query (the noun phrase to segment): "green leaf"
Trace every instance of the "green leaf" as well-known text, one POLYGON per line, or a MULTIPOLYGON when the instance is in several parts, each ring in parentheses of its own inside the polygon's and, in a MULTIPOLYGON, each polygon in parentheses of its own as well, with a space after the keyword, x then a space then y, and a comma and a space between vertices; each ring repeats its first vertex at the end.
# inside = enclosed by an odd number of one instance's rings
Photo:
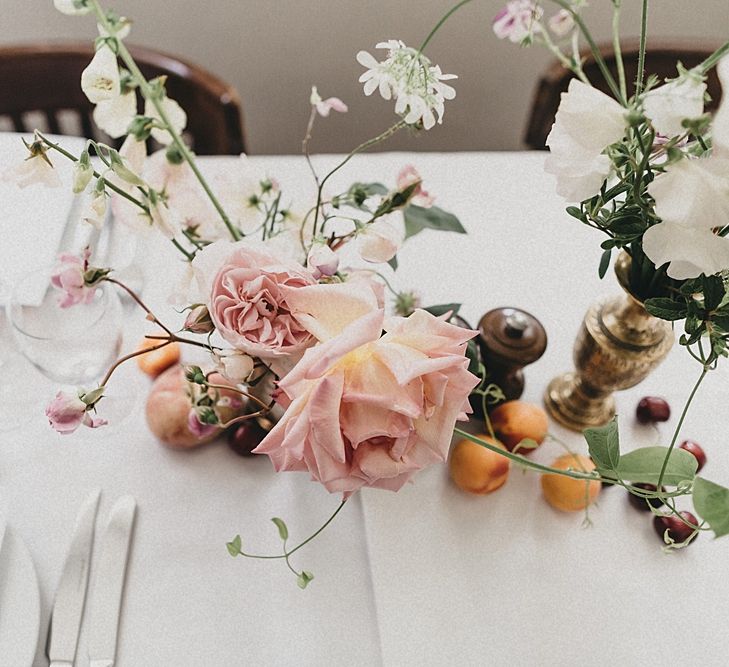
POLYGON ((462 304, 458 303, 451 303, 447 304, 443 304, 435 305, 423 308, 428 312, 437 317, 439 317, 451 311, 451 316, 457 315, 462 304))
POLYGON ((611 256, 611 249, 606 249, 603 253, 600 261, 598 273, 600 280, 604 278, 608 270, 610 262, 611 256))
POLYGON ((520 453, 523 451, 530 451, 536 449, 541 444, 536 441, 532 439, 526 438, 520 441, 513 449, 513 453, 520 453))
POLYGON ((710 311, 716 309, 722 301, 725 293, 724 282, 720 276, 713 275, 708 277, 704 276, 702 280, 702 290, 704 298, 704 305, 705 309, 710 311))
POLYGON ((307 587, 309 583, 313 580, 314 576, 311 572, 306 571, 302 571, 298 576, 297 581, 298 586, 303 590, 307 587))
POLYGON ((699 477, 694 481, 693 494, 694 508, 701 518, 707 522, 717 537, 729 534, 729 489, 699 477))
POLYGON ((459 233, 466 233, 466 231, 456 216, 437 207, 425 208, 413 205, 409 205, 404 211, 404 216, 406 235, 406 239, 416 235, 425 229, 432 229, 440 231, 449 231, 459 233))
POLYGON ((242 544, 240 535, 236 535, 234 539, 230 542, 226 543, 227 550, 231 556, 235 557, 241 554, 242 544))
POLYGON ((617 419, 615 418, 604 427, 594 428, 589 428, 583 431, 584 436, 588 444, 589 453, 595 464, 600 470, 613 471, 617 469, 620 462, 621 455, 619 449, 619 433, 617 419))
POLYGON ((397 256, 395 255, 387 262, 393 270, 394 271, 396 271, 398 267, 398 263, 397 256))
POLYGON ((668 298, 660 298, 650 298, 645 301, 645 307, 648 312, 658 318, 670 321, 674 321, 684 319, 688 314, 688 309, 685 303, 678 302, 668 298))
POLYGON ((277 526, 280 537, 283 541, 288 539, 288 529, 284 521, 277 517, 271 519, 273 523, 277 526))
MULTIPOLYGON (((637 449, 621 456, 617 467, 614 471, 606 470, 601 470, 601 474, 612 479, 620 479, 635 483, 644 483, 657 485, 663 463, 669 448, 658 446, 637 449)), ((680 449, 673 449, 665 471, 662 483, 669 486, 678 486, 681 482, 694 480, 697 467, 697 460, 690 453, 680 449)))

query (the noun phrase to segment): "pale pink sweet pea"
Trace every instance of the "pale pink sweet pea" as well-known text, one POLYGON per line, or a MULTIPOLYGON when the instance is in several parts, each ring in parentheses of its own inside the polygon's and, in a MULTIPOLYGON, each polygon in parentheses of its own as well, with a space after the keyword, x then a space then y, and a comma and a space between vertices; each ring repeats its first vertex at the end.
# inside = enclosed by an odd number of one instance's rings
POLYGON ((399 173, 397 179, 397 184, 398 190, 404 190, 413 185, 416 185, 411 196, 410 201, 415 205, 426 208, 430 208, 436 199, 431 195, 422 187, 422 177, 413 165, 406 165, 399 173))
POLYGON ((87 304, 91 302, 96 292, 96 286, 86 286, 84 276, 89 265, 90 249, 86 247, 80 256, 64 253, 59 256, 59 264, 51 278, 51 284, 62 292, 59 301, 60 308, 65 308, 82 303, 87 304))
POLYGON ((401 247, 404 240, 404 231, 401 224, 397 224, 391 216, 386 216, 366 225, 357 238, 359 253, 364 260, 373 263, 384 263, 392 259, 401 247))
POLYGON ((531 0, 511 0, 495 17, 492 25, 495 35, 500 39, 508 39, 514 43, 519 43, 532 35, 543 14, 543 10, 531 0))
POLYGON ((323 277, 330 277, 337 273, 339 265, 339 256, 325 243, 314 243, 309 251, 307 259, 307 265, 316 279, 323 277))
POLYGON ((575 27, 575 22, 572 13, 565 9, 561 9, 549 18, 548 23, 549 28, 557 37, 563 37, 569 34, 575 27))
POLYGON ((46 409, 45 413, 52 428, 62 434, 68 434, 74 432, 79 426, 84 425, 91 428, 95 428, 108 424, 106 420, 92 416, 89 412, 89 406, 79 397, 78 392, 59 391, 46 409))
POLYGON ((421 310, 406 318, 395 317, 385 320, 383 310, 375 310, 353 322, 339 336, 306 351, 301 361, 279 382, 280 402, 288 407, 283 417, 254 452, 269 455, 276 470, 307 471, 330 492, 340 492, 346 496, 363 487, 376 487, 397 491, 417 471, 433 463, 445 461, 455 422, 465 418, 470 409, 467 398, 479 380, 467 370, 466 344, 477 333, 454 326, 421 310))
POLYGON ((262 249, 250 247, 244 244, 235 244, 232 251, 223 262, 212 282, 209 310, 217 330, 228 343, 241 352, 267 359, 299 353, 314 342, 313 336, 295 319, 287 300, 289 295, 300 288, 317 283, 310 271, 296 263, 278 258, 262 249))
POLYGON ((336 97, 330 97, 324 100, 323 101, 317 90, 316 86, 313 86, 311 91, 310 102, 315 108, 318 114, 323 117, 328 117, 329 113, 333 110, 340 113, 346 113, 348 110, 348 106, 340 99, 336 97))

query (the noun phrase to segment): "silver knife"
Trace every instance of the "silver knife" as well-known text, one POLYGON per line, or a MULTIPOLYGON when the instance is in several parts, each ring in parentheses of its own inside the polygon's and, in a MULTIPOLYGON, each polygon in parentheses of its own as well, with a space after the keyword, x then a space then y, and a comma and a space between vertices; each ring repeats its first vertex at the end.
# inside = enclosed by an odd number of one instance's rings
POLYGON ((95 571, 95 579, 89 626, 89 649, 90 667, 112 667, 115 663, 118 630, 128 557, 136 509, 136 501, 130 496, 124 496, 118 500, 112 509, 101 547, 101 551, 95 571))
POLYGON ((74 664, 78 638, 84 610, 95 527, 95 523, 101 490, 97 489, 89 494, 78 513, 72 539, 57 589, 52 613, 47 646, 47 653, 52 667, 69 667, 74 664))

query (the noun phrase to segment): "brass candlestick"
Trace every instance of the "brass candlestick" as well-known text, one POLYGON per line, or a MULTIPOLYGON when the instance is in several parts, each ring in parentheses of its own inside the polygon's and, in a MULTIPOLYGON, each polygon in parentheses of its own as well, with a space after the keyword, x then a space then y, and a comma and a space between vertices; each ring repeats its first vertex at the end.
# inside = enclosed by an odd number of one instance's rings
POLYGON ((628 280, 631 258, 623 251, 616 260, 615 271, 618 281, 626 293, 621 296, 602 300, 589 309, 584 319, 574 347, 575 371, 554 378, 547 388, 544 398, 545 406, 555 420, 570 429, 580 431, 588 427, 605 425, 616 414, 612 392, 630 388, 641 382, 666 356, 675 342, 671 323, 654 317, 647 312, 640 301, 630 293, 628 280))

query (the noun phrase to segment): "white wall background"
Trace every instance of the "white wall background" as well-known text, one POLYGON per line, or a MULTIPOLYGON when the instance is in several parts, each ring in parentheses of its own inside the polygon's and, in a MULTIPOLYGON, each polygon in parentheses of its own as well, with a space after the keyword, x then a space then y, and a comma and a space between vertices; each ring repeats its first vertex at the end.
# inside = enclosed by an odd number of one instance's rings
MULTIPOLYGON (((392 105, 376 97, 365 98, 357 79, 362 69, 354 59, 358 49, 372 50, 376 42, 390 38, 400 38, 416 47, 454 0, 140 0, 115 0, 114 9, 136 21, 130 41, 180 55, 211 70, 237 87, 243 98, 250 153, 297 153, 306 124, 310 84, 317 84, 323 96, 338 95, 350 105, 350 113, 321 122, 311 149, 321 152, 344 152, 393 123, 392 105)), ((428 53, 446 72, 459 74, 457 98, 447 106, 445 124, 418 136, 400 135, 385 146, 390 149, 431 150, 519 149, 535 82, 549 61, 548 54, 537 48, 524 50, 512 44, 499 42, 490 30, 491 19, 506 0, 474 0, 453 17, 431 43, 428 53)), ((68 17, 55 12, 51 0, 0 0, 0 45, 41 40, 94 38, 94 24, 89 17, 68 17)), ((729 0, 654 0, 648 33, 655 38, 679 37, 709 43, 729 39, 729 0)), ((599 40, 609 39, 612 0, 593 0, 585 15, 599 40)), ((623 0, 624 37, 638 35, 640 0, 623 0)))

